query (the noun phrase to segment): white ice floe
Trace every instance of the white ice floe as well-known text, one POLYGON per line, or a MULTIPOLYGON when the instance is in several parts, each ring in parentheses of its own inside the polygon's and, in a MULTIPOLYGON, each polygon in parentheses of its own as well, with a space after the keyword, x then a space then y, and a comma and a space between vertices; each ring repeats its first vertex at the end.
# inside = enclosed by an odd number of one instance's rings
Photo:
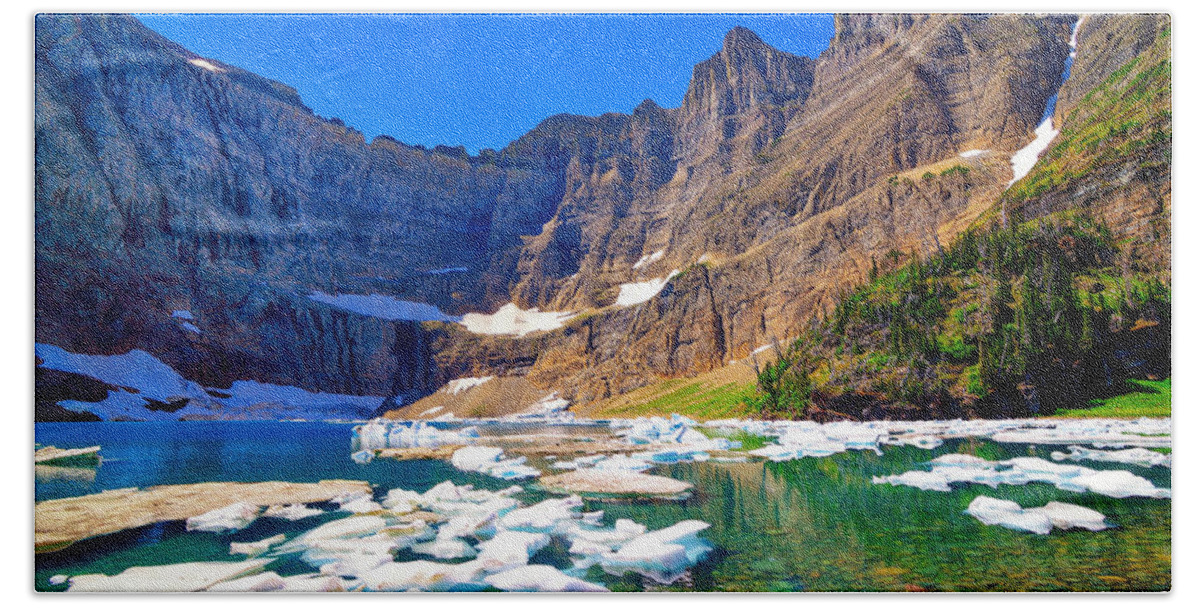
POLYGON ((210 592, 231 593, 284 591, 288 587, 285 579, 275 572, 263 572, 258 574, 247 576, 213 585, 204 590, 210 592))
POLYGON ((636 270, 645 265, 651 264, 663 258, 666 249, 661 249, 659 250, 647 255, 643 255, 638 261, 633 264, 632 268, 636 270))
POLYGON ((348 294, 340 294, 332 295, 314 290, 308 297, 311 300, 327 304, 337 308, 365 316, 394 321, 406 321, 423 322, 427 321, 458 322, 459 318, 443 313, 438 307, 429 304, 404 300, 389 296, 377 294, 364 295, 348 294))
POLYGON ((473 333, 492 335, 509 335, 521 337, 536 331, 550 331, 563 327, 568 320, 575 316, 574 312, 539 311, 537 307, 526 310, 520 309, 516 304, 508 303, 492 314, 470 313, 463 315, 460 323, 473 333))
POLYGON ((1043 507, 1025 509, 1015 502, 997 499, 980 495, 972 501, 965 512, 987 525, 999 525, 1006 528, 1046 535, 1055 527, 1062 529, 1081 528, 1092 531, 1099 531, 1109 527, 1105 522, 1105 516, 1097 511, 1076 505, 1052 501, 1043 507))
POLYGON ((524 464, 526 460, 524 456, 505 459, 502 448, 478 446, 469 446, 455 451, 450 460, 451 464, 460 470, 477 472, 501 479, 512 480, 532 478, 541 475, 540 471, 524 464))
POLYGON ((1149 467, 1158 466, 1171 467, 1171 456, 1143 448, 1132 448, 1121 450, 1095 450, 1073 445, 1069 447, 1069 453, 1065 453, 1056 451, 1051 453, 1051 458, 1056 461, 1067 460, 1077 461, 1088 460, 1103 462, 1114 462, 1149 467))
POLYGON ((200 591, 221 582, 256 571, 272 561, 268 559, 255 559, 238 562, 192 562, 155 566, 143 566, 131 567, 116 575, 92 574, 74 575, 69 580, 68 592, 116 592, 120 593, 143 592, 185 592, 200 591))
POLYGON ((674 270, 665 277, 656 278, 641 282, 625 283, 620 285, 615 305, 619 307, 628 307, 646 302, 658 295, 671 279, 679 274, 679 270, 674 270))
POLYGON ((593 561, 600 564, 606 571, 618 575, 633 570, 662 584, 669 584, 680 578, 712 549, 712 545, 696 535, 711 525, 695 520, 685 520, 664 529, 639 535, 624 543, 615 552, 595 554, 578 563, 578 567, 593 561))
POLYGON ((972 158, 983 154, 989 151, 988 150, 980 149, 973 149, 962 152, 959 156, 963 158, 972 158))
POLYGON ((446 445, 464 445, 474 442, 479 436, 476 427, 467 427, 454 430, 443 430, 425 421, 413 421, 374 419, 367 423, 353 427, 352 432, 353 442, 359 449, 412 448, 417 447, 434 448, 446 445))
POLYGON ((286 505, 273 505, 267 508, 262 517, 274 517, 294 521, 326 513, 323 510, 309 507, 303 504, 290 504, 286 505))
POLYGON ((273 546, 281 543, 286 540, 286 535, 279 534, 274 536, 257 541, 241 543, 235 542, 230 542, 230 554, 244 554, 253 557, 265 552, 273 546))
MULTIPOLYGON (((482 377, 471 377, 461 378, 450 381, 440 390, 451 395, 456 395, 460 393, 482 385, 495 377, 493 376, 486 376, 482 377)), ((427 413, 433 410, 427 410, 427 413)), ((435 409, 441 409, 440 407, 435 409)))
POLYGON ((1077 465, 1064 465, 1033 457, 1022 457, 1001 461, 989 461, 968 455, 950 454, 936 458, 930 463, 931 471, 910 471, 897 475, 872 477, 873 483, 910 486, 925 490, 950 491, 950 483, 972 483, 996 487, 1001 484, 1010 485, 1024 485, 1031 482, 1051 484, 1060 489, 1075 492, 1091 492, 1115 498, 1139 497, 1169 498, 1172 490, 1165 488, 1156 488, 1150 481, 1126 471, 1100 471, 1077 465))
POLYGON ((527 565, 486 577, 484 581, 495 588, 507 591, 539 592, 607 592, 608 589, 600 585, 569 576, 550 566, 544 565, 527 565))
POLYGON ((243 529, 256 520, 261 509, 256 505, 248 503, 239 502, 186 519, 186 527, 187 531, 212 532, 228 532, 243 529))

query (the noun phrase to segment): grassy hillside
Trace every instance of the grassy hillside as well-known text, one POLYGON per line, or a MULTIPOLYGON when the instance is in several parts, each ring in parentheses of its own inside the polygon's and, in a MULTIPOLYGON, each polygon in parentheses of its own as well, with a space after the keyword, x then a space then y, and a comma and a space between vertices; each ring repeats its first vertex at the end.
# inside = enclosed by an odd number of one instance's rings
POLYGON ((1121 247, 1106 226, 1083 215, 1063 215, 966 232, 948 249, 929 259, 908 259, 898 251, 874 265, 870 282, 841 297, 829 317, 813 320, 811 329, 787 347, 780 359, 760 370, 754 407, 763 414, 790 417, 930 417, 1043 415, 1086 406, 1094 399, 1129 391, 1128 380, 1165 378, 1170 374, 1170 290, 1156 272, 1134 271, 1122 265, 1121 247))

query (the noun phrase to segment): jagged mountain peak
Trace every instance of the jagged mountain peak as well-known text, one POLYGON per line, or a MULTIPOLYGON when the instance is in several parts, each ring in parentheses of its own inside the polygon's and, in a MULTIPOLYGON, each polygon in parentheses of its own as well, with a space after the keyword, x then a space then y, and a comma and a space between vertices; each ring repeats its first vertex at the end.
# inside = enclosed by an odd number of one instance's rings
POLYGON ((750 50, 760 47, 769 47, 755 32, 750 29, 743 26, 736 26, 727 33, 724 39, 722 51, 727 54, 733 52, 744 49, 750 50))
POLYGON ((748 28, 738 26, 729 31, 725 37, 721 51, 696 66, 683 103, 685 121, 705 120, 721 116, 735 115, 762 105, 781 106, 791 102, 802 102, 811 89, 813 60, 775 49, 748 28))

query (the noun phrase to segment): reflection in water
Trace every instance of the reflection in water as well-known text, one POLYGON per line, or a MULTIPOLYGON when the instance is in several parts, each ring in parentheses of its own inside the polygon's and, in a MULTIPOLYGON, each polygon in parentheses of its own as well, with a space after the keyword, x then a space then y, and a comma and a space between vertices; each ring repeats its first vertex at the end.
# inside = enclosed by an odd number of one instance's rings
POLYGON ((39 483, 43 483, 53 481, 67 481, 76 482, 89 485, 95 481, 96 473, 96 469, 92 467, 68 467, 49 465, 34 465, 35 480, 39 483))
MULTIPOLYGON (((692 482, 697 487, 691 499, 670 502, 587 500, 586 510, 604 510, 607 526, 624 517, 658 530, 685 519, 700 519, 713 525, 701 534, 717 548, 685 578, 663 587, 634 573, 615 577, 594 566, 585 576, 614 590, 717 590, 740 591, 839 590, 1159 590, 1170 588, 1171 500, 1113 498, 1062 491, 1049 485, 956 487, 948 493, 872 484, 871 478, 917 469, 939 454, 959 452, 994 460, 1023 456, 1047 457, 1054 448, 968 439, 951 441, 931 452, 911 447, 885 447, 882 454, 854 452, 780 463, 689 463, 655 468, 652 472, 692 482), (1104 513, 1116 527, 1102 532, 1057 531, 1043 537, 981 524, 962 512, 978 494, 1014 501, 1029 508, 1055 500, 1084 506, 1104 513)), ((101 445, 112 457, 90 479, 37 476, 37 499, 84 494, 111 488, 219 480, 230 481, 364 479, 384 490, 399 487, 423 491, 444 480, 497 490, 510 484, 486 476, 458 471, 441 461, 377 461, 359 466, 349 461, 349 425, 278 423, 175 423, 158 429, 152 424, 88 423, 37 425, 38 441, 63 445, 101 445)), ((297 522, 263 518, 234 535, 186 533, 177 521, 77 544, 63 553, 37 556, 37 586, 47 588, 50 575, 101 571, 114 574, 130 566, 228 558, 228 542, 249 542, 281 533, 294 536, 328 518, 297 522)), ((567 547, 555 542, 530 561, 569 569, 567 547)), ((1170 487, 1170 470, 1159 467, 1135 471, 1160 487, 1170 487)), ((307 565, 289 557, 268 566, 287 575, 311 571, 307 565)), ((547 496, 529 489, 517 497, 528 505, 547 496)), ((1114 463, 1088 463, 1095 469, 1131 469, 1114 463)), ((421 558, 405 553, 400 559, 421 558)))

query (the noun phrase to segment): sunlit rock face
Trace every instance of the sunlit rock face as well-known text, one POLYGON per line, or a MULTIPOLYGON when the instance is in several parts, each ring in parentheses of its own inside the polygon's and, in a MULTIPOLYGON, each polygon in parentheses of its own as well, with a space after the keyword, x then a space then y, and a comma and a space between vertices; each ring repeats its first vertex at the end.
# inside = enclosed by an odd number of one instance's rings
MULTIPOLYGON (((408 404, 453 378, 518 373, 576 403, 618 394, 657 379, 706 372, 796 329, 838 289, 863 278, 871 256, 893 249, 927 251, 948 240, 996 198, 1012 174, 1005 159, 1030 140, 1048 99, 1057 91, 1075 16, 839 15, 832 46, 815 60, 775 50, 744 27, 730 31, 712 57, 697 65, 680 108, 664 108, 648 100, 627 114, 550 117, 503 150, 472 156, 444 145, 428 150, 381 137, 369 142, 342 121, 315 116, 289 86, 195 54, 120 16, 43 16, 36 27, 36 331, 38 341, 81 353, 114 354, 143 349, 203 386, 228 387, 235 379, 292 385, 312 391, 383 396, 408 404), (436 307, 443 325, 347 308, 346 296, 377 296, 436 307), (971 173, 927 181, 891 181, 895 176, 949 159, 971 165, 971 173)), ((1082 89, 1107 70, 1102 41, 1129 38, 1146 48, 1158 27, 1129 16, 1082 24, 1079 34, 1079 65, 1064 87, 1060 106, 1076 105, 1082 89)))

